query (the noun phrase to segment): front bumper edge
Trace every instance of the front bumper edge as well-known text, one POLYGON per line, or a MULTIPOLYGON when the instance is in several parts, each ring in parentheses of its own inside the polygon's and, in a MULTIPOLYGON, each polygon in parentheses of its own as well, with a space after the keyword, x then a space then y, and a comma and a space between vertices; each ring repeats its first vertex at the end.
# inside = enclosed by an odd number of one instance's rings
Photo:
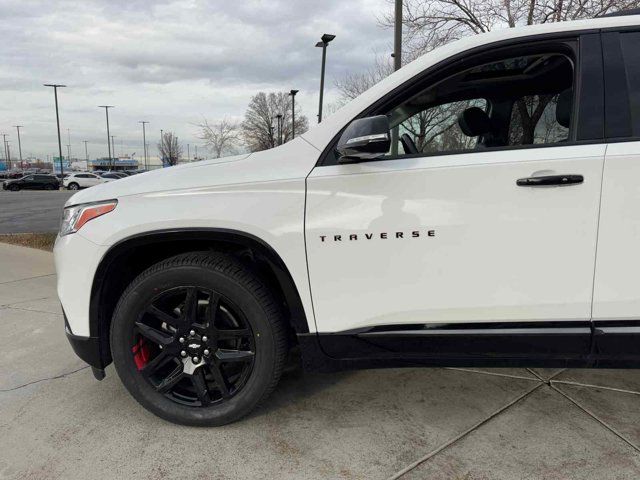
POLYGON ((65 333, 68 340, 77 356, 91 366, 94 377, 98 380, 102 380, 105 376, 104 370, 105 366, 101 358, 100 341, 99 337, 87 337, 74 335, 67 321, 66 315, 64 315, 65 327, 65 333))

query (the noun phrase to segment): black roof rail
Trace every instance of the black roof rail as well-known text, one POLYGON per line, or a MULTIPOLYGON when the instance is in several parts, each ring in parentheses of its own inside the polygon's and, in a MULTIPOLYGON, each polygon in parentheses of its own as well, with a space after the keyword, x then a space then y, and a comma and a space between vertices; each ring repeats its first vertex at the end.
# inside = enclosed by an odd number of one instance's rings
POLYGON ((632 9, 622 10, 605 14, 598 17, 597 18, 611 17, 624 16, 636 15, 640 15, 640 8, 634 8, 632 9))

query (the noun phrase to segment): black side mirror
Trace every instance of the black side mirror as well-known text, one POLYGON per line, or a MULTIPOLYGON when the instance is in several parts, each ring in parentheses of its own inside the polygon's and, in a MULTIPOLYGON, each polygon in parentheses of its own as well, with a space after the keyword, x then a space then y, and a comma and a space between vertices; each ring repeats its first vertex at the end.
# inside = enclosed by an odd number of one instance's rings
POLYGON ((388 118, 384 115, 368 117, 355 120, 349 124, 340 139, 337 146, 337 151, 341 161, 356 160, 368 160, 377 158, 387 153, 390 147, 389 122, 388 118))

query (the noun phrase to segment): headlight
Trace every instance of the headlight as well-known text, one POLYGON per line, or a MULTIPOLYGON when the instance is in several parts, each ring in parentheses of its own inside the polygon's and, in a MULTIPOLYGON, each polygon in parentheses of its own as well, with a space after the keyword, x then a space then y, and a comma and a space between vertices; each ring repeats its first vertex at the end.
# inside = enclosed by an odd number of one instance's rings
POLYGON ((117 199, 104 202, 80 205, 68 207, 64 209, 60 230, 60 236, 77 232, 86 223, 93 219, 113 211, 117 205, 117 199))

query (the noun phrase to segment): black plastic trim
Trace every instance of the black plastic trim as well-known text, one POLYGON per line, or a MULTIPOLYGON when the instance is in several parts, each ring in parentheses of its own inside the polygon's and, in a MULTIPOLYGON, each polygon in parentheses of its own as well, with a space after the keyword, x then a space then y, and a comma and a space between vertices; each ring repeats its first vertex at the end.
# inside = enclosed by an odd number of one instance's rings
POLYGON ((63 312, 65 325, 65 334, 72 348, 76 355, 92 367, 92 369, 102 370, 103 371, 106 365, 103 361, 100 348, 100 339, 97 337, 87 337, 74 335, 68 323, 66 315, 63 312))
POLYGON ((631 121, 631 112, 629 104, 628 85, 624 60, 620 43, 620 32, 607 32, 602 34, 603 57, 604 67, 605 105, 605 134, 607 138, 627 138, 632 136, 631 121))
POLYGON ((359 368, 416 367, 424 366, 477 367, 561 367, 584 368, 640 368, 640 320, 611 322, 567 321, 543 322, 451 323, 416 325, 388 325, 333 333, 307 334, 298 335, 305 368, 314 371, 332 371, 359 368))

